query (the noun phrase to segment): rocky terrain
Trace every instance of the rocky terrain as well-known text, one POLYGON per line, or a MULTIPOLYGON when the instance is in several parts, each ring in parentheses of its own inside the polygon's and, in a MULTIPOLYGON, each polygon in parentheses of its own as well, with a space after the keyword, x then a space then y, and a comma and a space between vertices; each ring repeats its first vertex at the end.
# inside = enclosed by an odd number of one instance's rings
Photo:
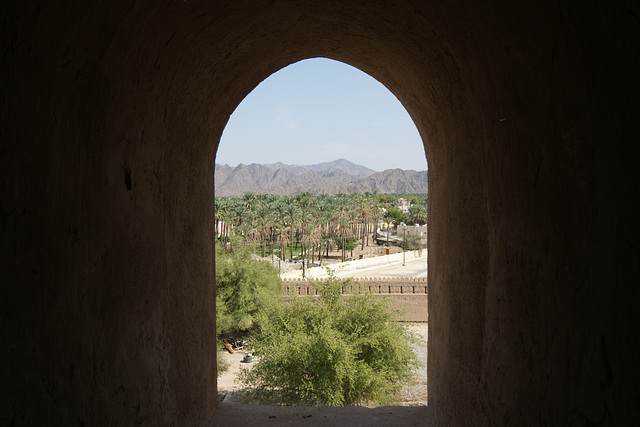
POLYGON ((312 165, 287 165, 279 163, 261 165, 254 163, 249 165, 241 164, 235 167, 219 164, 215 164, 215 192, 217 196, 240 196, 246 192, 267 193, 280 195, 310 192, 315 194, 358 193, 372 192, 376 190, 380 193, 427 193, 427 171, 420 171, 396 169, 389 169, 382 172, 376 172, 363 166, 358 165, 343 159, 312 165))

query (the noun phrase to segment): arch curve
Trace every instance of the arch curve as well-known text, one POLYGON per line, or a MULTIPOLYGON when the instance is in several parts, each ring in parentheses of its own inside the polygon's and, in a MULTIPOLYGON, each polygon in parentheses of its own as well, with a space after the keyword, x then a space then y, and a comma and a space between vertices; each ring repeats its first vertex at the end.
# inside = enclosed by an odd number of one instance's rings
POLYGON ((1 258, 6 275, 0 297, 1 329, 11 346, 1 380, 12 391, 4 419, 51 425, 132 423, 203 425, 212 419, 216 404, 214 346, 213 188, 212 182, 216 146, 231 112, 254 87, 274 72, 301 59, 320 56, 351 64, 383 83, 404 105, 422 136, 429 161, 430 410, 440 425, 557 423, 571 418, 577 424, 594 424, 609 416, 613 425, 638 417, 636 381, 638 345, 635 335, 638 268, 637 205, 627 199, 635 190, 638 130, 634 126, 638 109, 637 11, 622 2, 525 1, 360 1, 113 1, 99 5, 63 0, 48 4, 32 1, 2 3, 0 167, 1 258))

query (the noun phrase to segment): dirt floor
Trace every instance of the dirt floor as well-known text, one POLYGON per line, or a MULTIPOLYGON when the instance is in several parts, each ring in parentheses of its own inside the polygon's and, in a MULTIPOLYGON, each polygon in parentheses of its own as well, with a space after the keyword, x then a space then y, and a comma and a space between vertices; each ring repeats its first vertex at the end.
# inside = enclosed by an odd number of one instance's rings
MULTIPOLYGON (((409 328, 421 338, 423 342, 416 342, 413 347, 423 367, 419 369, 415 372, 415 385, 405 387, 399 396, 400 401, 398 406, 414 406, 427 405, 427 329, 427 323, 408 323, 409 328)), ((218 391, 220 399, 228 403, 238 403, 237 397, 233 395, 242 389, 235 381, 239 371, 242 369, 251 369, 255 363, 244 363, 243 359, 247 353, 246 351, 237 351, 231 354, 226 351, 223 354, 224 359, 229 363, 229 370, 218 377, 218 391)))
POLYGON ((428 396, 427 389, 427 358, 428 348, 427 344, 428 332, 428 323, 409 323, 408 325, 411 330, 422 338, 423 342, 414 344, 413 348, 417 356, 419 361, 423 366, 419 369, 415 371, 415 384, 411 386, 406 386, 398 397, 400 401, 399 406, 416 406, 427 405, 428 396))

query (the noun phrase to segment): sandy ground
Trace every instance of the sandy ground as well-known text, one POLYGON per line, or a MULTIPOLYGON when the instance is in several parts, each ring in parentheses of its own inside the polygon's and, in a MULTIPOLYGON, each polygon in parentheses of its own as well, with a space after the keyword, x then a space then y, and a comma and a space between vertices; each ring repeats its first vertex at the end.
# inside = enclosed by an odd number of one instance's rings
MULTIPOLYGON (((412 406, 427 405, 427 372, 426 368, 427 364, 427 323, 408 323, 409 328, 421 337, 423 341, 420 343, 415 343, 413 347, 423 367, 415 372, 415 385, 405 387, 400 394, 400 401, 399 406, 412 406)), ((242 369, 251 369, 255 363, 243 363, 242 361, 247 352, 237 351, 233 354, 229 354, 226 350, 223 354, 224 359, 229 362, 229 370, 218 377, 218 392, 226 403, 236 403, 237 401, 233 394, 242 388, 235 381, 239 371, 242 369)))
POLYGON ((223 353, 224 360, 229 363, 229 369, 224 373, 218 377, 218 390, 219 394, 225 394, 236 391, 242 389, 235 381, 238 374, 241 369, 251 369, 255 362, 247 363, 241 362, 247 353, 244 351, 237 351, 232 354, 225 350, 223 353))
POLYGON ((427 405, 428 396, 427 391, 427 360, 428 348, 427 344, 428 332, 428 323, 409 323, 408 325, 411 330, 422 338, 422 342, 413 344, 413 348, 422 366, 420 369, 416 370, 414 374, 415 384, 411 386, 406 386, 399 396, 400 402, 399 406, 414 406, 427 405))

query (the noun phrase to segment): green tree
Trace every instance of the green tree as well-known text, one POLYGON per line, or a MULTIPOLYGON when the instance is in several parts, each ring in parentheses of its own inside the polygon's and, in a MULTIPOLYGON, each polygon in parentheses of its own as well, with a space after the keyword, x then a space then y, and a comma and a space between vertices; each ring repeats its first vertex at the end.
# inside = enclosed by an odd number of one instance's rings
POLYGON ((360 292, 356 283, 331 277, 325 282, 314 282, 320 298, 292 296, 289 304, 270 308, 259 314, 259 332, 254 339, 255 354, 260 357, 253 369, 241 371, 239 379, 248 389, 247 396, 263 403, 275 402, 291 405, 315 405, 348 406, 367 404, 387 405, 396 403, 396 396, 403 386, 412 383, 413 371, 420 365, 409 343, 418 339, 401 324, 395 321, 389 300, 373 298, 372 294, 360 292), (352 289, 352 295, 341 295, 342 288, 352 289))
POLYGON ((410 235, 407 235, 405 239, 405 243, 404 248, 407 250, 416 250, 423 249, 427 247, 426 243, 421 236, 414 234, 410 235))
POLYGON ((234 241, 233 250, 226 253, 220 246, 216 244, 216 320, 217 332, 242 330, 251 327, 260 311, 279 303, 282 292, 282 283, 277 271, 270 263, 254 259, 251 247, 234 241))
POLYGON ((427 223, 427 210, 425 205, 418 204, 414 204, 409 208, 408 217, 410 223, 423 225, 427 223))
MULTIPOLYGON (((308 192, 284 196, 265 194, 246 193, 241 197, 216 197, 215 204, 216 226, 219 240, 227 244, 230 235, 242 236, 242 240, 260 242, 262 257, 266 256, 268 247, 272 258, 278 250, 280 259, 292 258, 300 247, 302 257, 309 257, 309 252, 316 248, 319 259, 323 252, 327 257, 331 248, 335 248, 334 239, 344 240, 355 237, 363 249, 376 228, 384 205, 388 210, 384 216, 386 223, 397 224, 402 222, 423 224, 426 219, 427 194, 379 194, 374 191, 363 195, 354 193, 349 195, 342 193, 331 196, 326 194, 314 195, 308 192), (403 215, 402 211, 392 206, 396 204, 399 196, 414 201, 415 215, 403 215), (312 243, 306 235, 310 223, 316 224, 318 236, 313 236, 312 243)), ((344 249, 341 255, 344 261, 348 252, 344 249)), ((231 250, 231 245, 225 244, 226 249, 231 250)))
POLYGON ((290 260, 293 261, 294 234, 297 226, 299 225, 300 216, 302 211, 296 202, 292 197, 285 197, 283 200, 283 210, 281 216, 283 223, 289 230, 290 234, 290 260))
POLYGON ((353 250, 357 246, 355 238, 348 238, 340 239, 342 238, 337 238, 333 240, 338 248, 345 251, 345 253, 353 250))
POLYGON ((261 245, 261 252, 263 258, 266 254, 266 245, 271 236, 271 232, 274 221, 272 210, 265 204, 260 204, 256 209, 254 217, 256 225, 260 239, 261 245))
POLYGON ((387 194, 376 194, 377 199, 378 197, 379 202, 388 205, 393 205, 397 204, 397 199, 398 198, 393 195, 387 194))
POLYGON ((215 198, 214 204, 216 225, 216 231, 219 235, 220 240, 225 248, 228 240, 229 232, 229 226, 231 218, 230 211, 230 204, 228 198, 215 198))
POLYGON ((403 213, 401 209, 393 207, 389 207, 385 213, 384 215, 384 219, 389 223, 399 224, 406 221, 403 213))
POLYGON ((342 257, 341 258, 344 262, 346 258, 346 252, 350 249, 355 248, 355 242, 352 238, 351 222, 349 220, 348 215, 345 215, 346 211, 343 211, 339 219, 338 224, 338 233, 339 239, 333 239, 341 250, 342 257))

